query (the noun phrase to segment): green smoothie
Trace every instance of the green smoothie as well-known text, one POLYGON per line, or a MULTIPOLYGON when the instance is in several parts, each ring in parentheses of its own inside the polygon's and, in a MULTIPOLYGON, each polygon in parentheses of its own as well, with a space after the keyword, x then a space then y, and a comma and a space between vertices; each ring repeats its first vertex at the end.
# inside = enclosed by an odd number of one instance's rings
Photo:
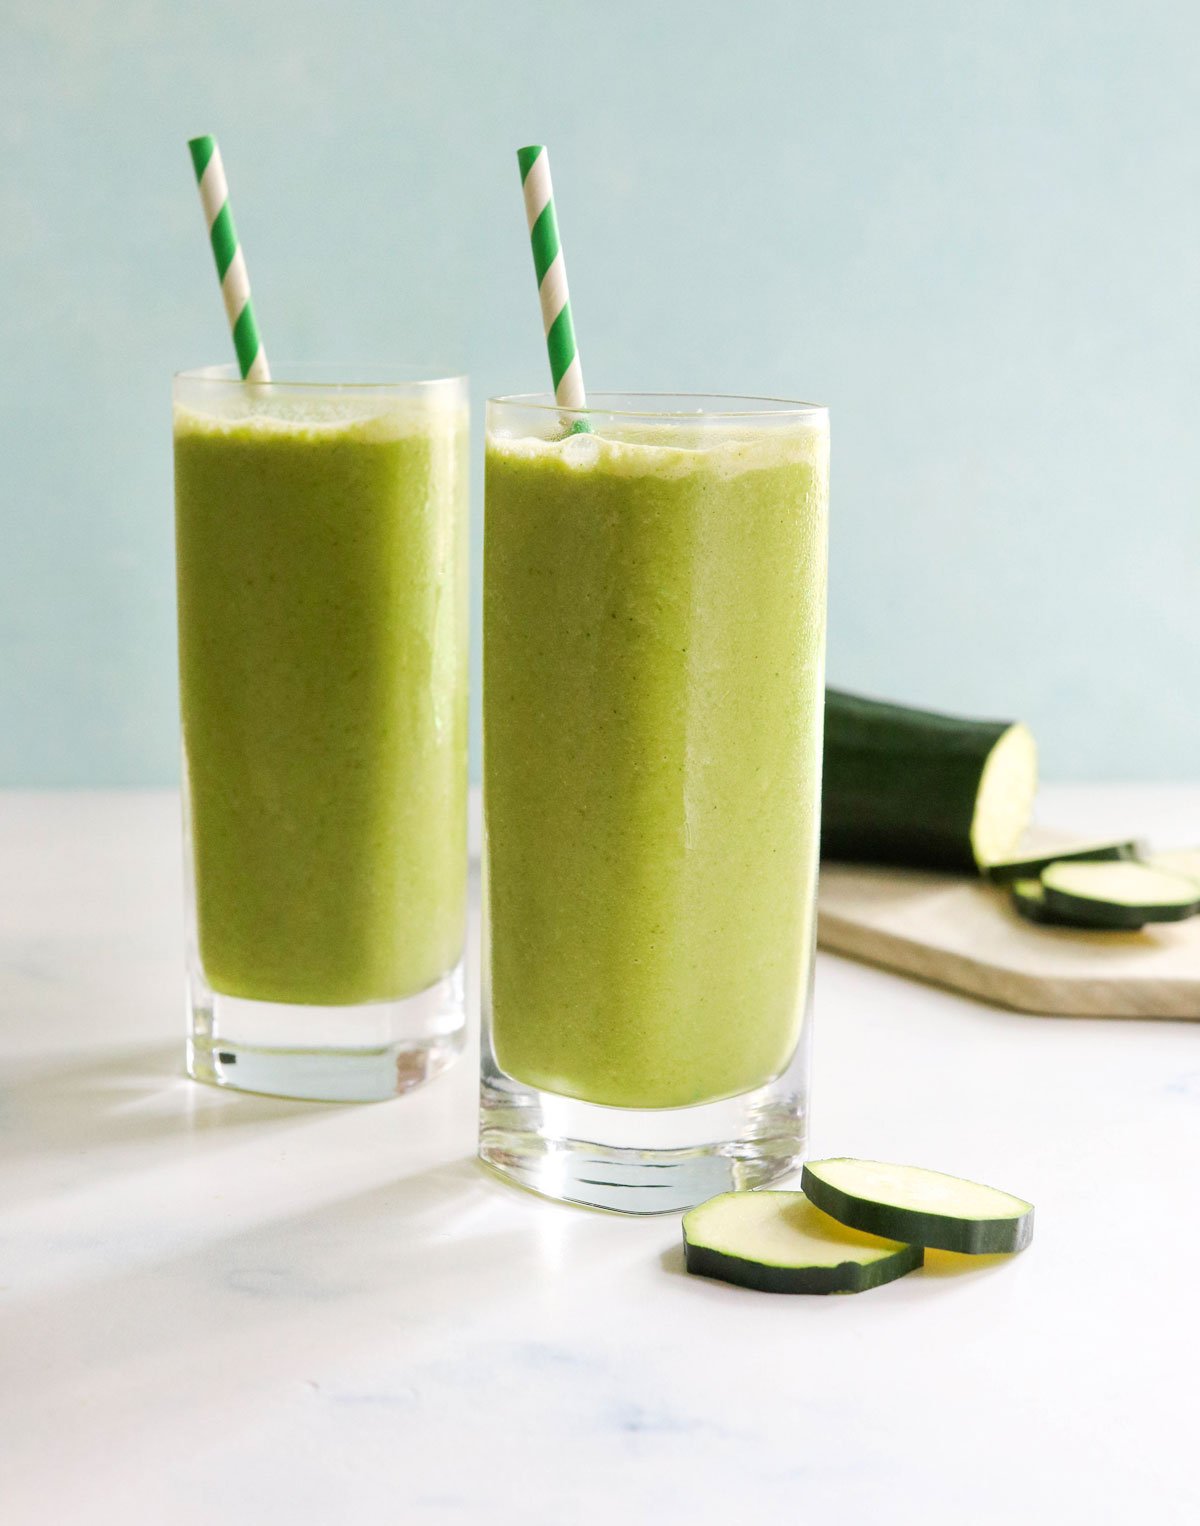
POLYGON ((642 428, 616 439, 577 435, 564 442, 492 437, 487 455, 484 621, 485 804, 488 852, 492 1041, 499 1066, 519 1081, 591 1103, 640 1108, 678 1107, 734 1095, 764 1084, 785 1068, 795 1049, 807 994, 813 930, 822 716, 828 435, 820 421, 767 429, 642 428))
POLYGON ((175 407, 175 473, 181 700, 200 960, 211 988, 227 995, 274 1002, 344 1005, 400 998, 426 988, 458 963, 465 931, 467 423, 461 410, 369 396, 343 401, 316 393, 225 416, 175 407))

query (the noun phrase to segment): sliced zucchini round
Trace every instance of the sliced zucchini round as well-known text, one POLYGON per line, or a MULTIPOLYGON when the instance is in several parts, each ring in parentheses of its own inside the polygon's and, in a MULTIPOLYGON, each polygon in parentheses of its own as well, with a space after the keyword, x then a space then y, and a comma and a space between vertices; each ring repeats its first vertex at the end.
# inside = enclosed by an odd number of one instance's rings
POLYGON ((1143 853, 1138 856, 1150 867, 1179 875, 1200 885, 1200 848, 1183 848, 1143 853))
POLYGON ((1108 927, 1134 927, 1149 922, 1182 920, 1200 911, 1200 886, 1195 881, 1136 862, 1083 863, 1057 862, 1048 865, 1041 877, 1048 909, 1066 915, 1085 915, 1108 927))
POLYGON ((849 1229, 815 1208, 802 1192, 758 1190, 723 1193, 688 1211, 683 1220, 686 1271, 765 1292, 822 1294, 863 1291, 887 1283, 922 1265, 922 1248, 849 1229))
POLYGON ((1036 878, 1049 864, 1057 862, 1112 861, 1131 860, 1139 857, 1138 845, 1133 839, 1092 843, 1037 856, 1002 859, 982 864, 982 871, 988 880, 998 884, 1010 884, 1015 881, 1036 878))
POLYGON ((1140 930, 1145 924, 1142 920, 1123 923, 1118 927, 1088 911, 1069 913, 1052 909, 1047 903, 1044 885, 1039 879, 1021 879, 1009 885, 1013 906, 1021 916, 1034 923, 1075 930, 1110 931, 1140 930))
POLYGON ((804 1164, 801 1184, 810 1201, 842 1223, 867 1233, 887 1236, 926 1247, 971 1254, 1017 1252, 1027 1247, 1032 1237, 1034 1210, 1031 1203, 997 1189, 924 1168, 845 1158, 836 1158, 804 1164))

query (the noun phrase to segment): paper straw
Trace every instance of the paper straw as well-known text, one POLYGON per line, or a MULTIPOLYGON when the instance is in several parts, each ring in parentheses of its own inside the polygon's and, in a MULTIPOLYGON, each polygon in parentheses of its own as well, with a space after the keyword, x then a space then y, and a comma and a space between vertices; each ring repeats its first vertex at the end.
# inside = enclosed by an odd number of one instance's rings
MULTIPOLYGON (((587 406, 582 371, 576 343, 565 268, 556 215, 547 150, 544 145, 531 145, 517 150, 546 341, 556 401, 563 409, 584 410, 587 406)), ((575 420, 573 427, 577 432, 591 429, 586 417, 575 420)))
POLYGON ((270 381, 270 371, 253 311, 248 273, 233 221, 220 151, 214 137, 206 135, 189 139, 189 146, 238 362, 243 379, 262 382, 270 381))

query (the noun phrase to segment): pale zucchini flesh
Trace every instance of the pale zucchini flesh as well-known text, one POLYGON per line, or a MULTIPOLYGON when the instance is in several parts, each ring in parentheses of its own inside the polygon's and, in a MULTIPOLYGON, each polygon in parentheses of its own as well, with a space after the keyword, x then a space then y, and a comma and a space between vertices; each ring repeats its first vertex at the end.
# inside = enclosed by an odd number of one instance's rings
POLYGON ((1048 865, 1040 876, 1048 909, 1066 914, 1088 915, 1111 926, 1131 926, 1140 923, 1182 920, 1200 911, 1200 885, 1178 874, 1134 862, 1085 863, 1060 861, 1048 865))
POLYGON ((840 1222, 861 1231, 928 1247, 970 1254, 1018 1252, 1026 1247, 1032 1238, 1034 1210, 1031 1203, 994 1188, 924 1168, 846 1158, 809 1162, 803 1167, 802 1186, 810 1201, 840 1222))
POLYGON ((893 1280, 922 1265, 922 1248, 850 1229, 818 1210, 802 1192, 760 1190, 724 1193, 690 1210, 683 1218, 686 1269, 691 1273, 766 1292, 823 1294, 865 1291, 893 1280))
POLYGON ((1200 848, 1181 848, 1144 853, 1138 856, 1150 867, 1171 873, 1178 874, 1200 886, 1200 848))

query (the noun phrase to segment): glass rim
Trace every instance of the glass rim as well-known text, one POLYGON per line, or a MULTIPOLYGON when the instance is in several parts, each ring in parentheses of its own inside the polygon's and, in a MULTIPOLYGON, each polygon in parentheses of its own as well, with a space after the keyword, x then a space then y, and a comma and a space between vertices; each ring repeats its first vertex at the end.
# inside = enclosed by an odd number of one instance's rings
POLYGON ((491 396, 487 401, 489 408, 495 406, 573 417, 603 416, 616 418, 691 421, 699 419, 771 419, 780 420, 828 417, 828 405, 767 396, 691 392, 590 392, 587 406, 581 408, 561 405, 547 392, 491 396), (607 399, 627 404, 642 402, 652 405, 647 407, 612 407, 604 405, 607 399), (692 406, 666 407, 653 405, 665 403, 688 404, 692 406), (708 406, 715 405, 755 405, 753 406, 708 406))
POLYGON ((413 391, 450 387, 467 388, 469 379, 466 373, 444 372, 437 368, 403 363, 369 363, 286 361, 275 369, 269 381, 252 381, 243 378, 236 362, 181 369, 173 373, 173 382, 228 386, 240 389, 275 389, 359 391, 413 391))

